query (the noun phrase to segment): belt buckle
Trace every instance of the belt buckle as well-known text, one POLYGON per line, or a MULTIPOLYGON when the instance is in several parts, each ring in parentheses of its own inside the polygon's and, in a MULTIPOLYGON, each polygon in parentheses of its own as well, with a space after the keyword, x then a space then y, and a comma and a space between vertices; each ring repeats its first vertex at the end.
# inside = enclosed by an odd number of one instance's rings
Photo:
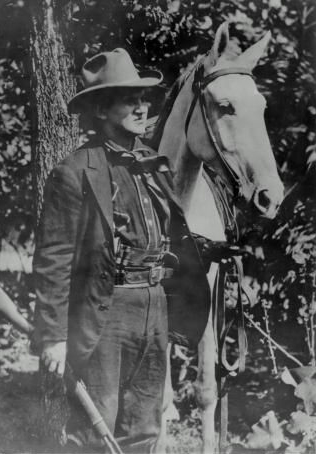
POLYGON ((158 266, 157 266, 150 268, 149 275, 149 284, 151 285, 155 285, 159 283, 163 278, 164 274, 164 268, 160 265, 158 266))

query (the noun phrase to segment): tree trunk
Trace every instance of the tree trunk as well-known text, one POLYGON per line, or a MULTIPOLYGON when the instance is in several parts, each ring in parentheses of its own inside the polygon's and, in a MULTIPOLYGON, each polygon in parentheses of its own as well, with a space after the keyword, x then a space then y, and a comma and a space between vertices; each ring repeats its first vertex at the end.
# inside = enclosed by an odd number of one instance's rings
MULTIPOLYGON (((30 44, 32 96, 31 102, 32 124, 32 147, 33 181, 36 217, 38 222, 42 204, 45 181, 52 168, 62 159, 76 148, 79 134, 78 117, 68 115, 67 104, 70 98, 75 94, 74 59, 72 52, 67 51, 72 2, 64 0, 31 0, 30 7, 32 26, 30 44)), ((69 414, 69 410, 64 381, 46 372, 44 368, 40 367, 40 404, 38 425, 37 429, 49 447, 52 439, 63 445, 67 442, 67 438, 65 430, 69 414)))
POLYGON ((31 108, 32 114, 32 155, 35 198, 37 220, 40 213, 45 182, 47 176, 55 165, 77 147, 79 130, 77 117, 68 115, 67 102, 75 93, 75 80, 73 75, 74 61, 73 55, 67 49, 68 26, 71 13, 72 2, 61 0, 32 0, 31 5, 32 26, 30 45, 31 64, 32 102, 31 108))

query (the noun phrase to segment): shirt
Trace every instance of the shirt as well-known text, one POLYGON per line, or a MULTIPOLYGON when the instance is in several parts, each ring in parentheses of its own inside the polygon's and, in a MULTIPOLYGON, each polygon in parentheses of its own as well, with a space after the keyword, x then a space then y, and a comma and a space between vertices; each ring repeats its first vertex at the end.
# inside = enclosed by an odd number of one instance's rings
POLYGON ((154 178, 153 174, 147 172, 135 173, 130 171, 129 167, 122 162, 115 159, 116 153, 132 153, 137 157, 146 156, 146 151, 139 139, 136 139, 132 152, 126 150, 109 140, 105 142, 105 147, 109 164, 109 168, 111 177, 112 189, 113 210, 115 229, 115 236, 119 237, 122 243, 135 248, 155 250, 161 246, 162 238, 168 234, 168 229, 170 217, 170 212, 167 201, 154 178))

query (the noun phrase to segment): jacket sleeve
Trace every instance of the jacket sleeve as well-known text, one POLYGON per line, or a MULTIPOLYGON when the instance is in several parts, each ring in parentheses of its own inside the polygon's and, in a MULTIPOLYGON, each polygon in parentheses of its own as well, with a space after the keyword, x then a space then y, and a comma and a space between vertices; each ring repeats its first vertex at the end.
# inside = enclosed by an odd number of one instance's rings
POLYGON ((35 323, 35 330, 33 338, 33 348, 40 349, 44 341, 63 341, 67 340, 68 322, 68 309, 71 273, 82 201, 82 195, 80 179, 70 167, 62 165, 53 170, 48 178, 45 189, 42 213, 36 237, 36 245, 33 265, 36 296, 35 323))

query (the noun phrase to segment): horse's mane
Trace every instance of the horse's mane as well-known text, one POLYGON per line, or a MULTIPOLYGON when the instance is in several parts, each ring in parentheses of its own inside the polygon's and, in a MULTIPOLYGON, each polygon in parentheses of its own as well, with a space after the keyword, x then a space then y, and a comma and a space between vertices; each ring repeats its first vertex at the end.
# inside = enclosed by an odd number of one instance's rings
POLYGON ((180 75, 173 84, 170 89, 167 93, 161 112, 159 115, 155 128, 154 133, 150 142, 151 147, 157 151, 161 140, 165 125, 170 114, 173 108, 175 102, 179 94, 185 83, 191 74, 196 68, 200 61, 198 61, 194 66, 180 75))

